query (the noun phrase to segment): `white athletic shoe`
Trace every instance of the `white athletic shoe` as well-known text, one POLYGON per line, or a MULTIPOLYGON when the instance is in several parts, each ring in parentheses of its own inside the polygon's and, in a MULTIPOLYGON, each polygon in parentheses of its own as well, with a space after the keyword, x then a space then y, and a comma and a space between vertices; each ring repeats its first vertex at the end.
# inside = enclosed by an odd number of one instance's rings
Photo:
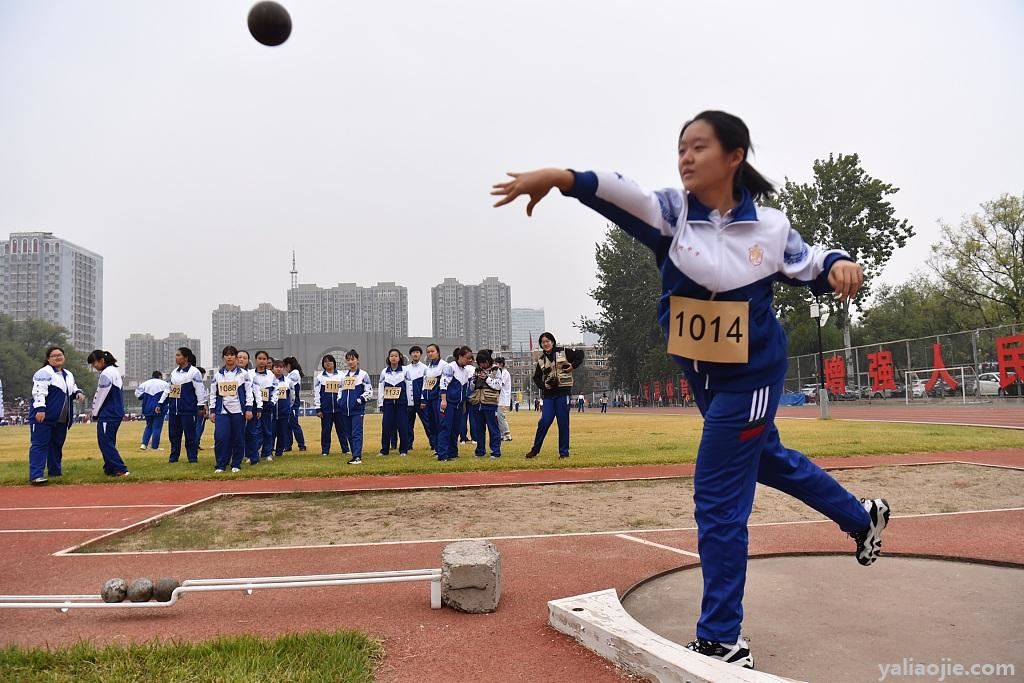
POLYGON ((147 450, 147 445, 145 444, 141 444, 140 449, 141 450, 147 450))
POLYGON ((232 467, 231 470, 232 473, 237 473, 241 472, 241 469, 237 467, 232 467))
POLYGON ((735 664, 744 668, 753 669, 754 663, 748 642, 741 636, 736 643, 724 643, 706 640, 699 637, 687 644, 686 648, 697 653, 728 663, 735 664))
POLYGON ((870 519, 869 527, 861 532, 848 534, 857 542, 856 558, 861 565, 868 566, 874 563, 881 554, 881 533, 886 528, 891 512, 889 505, 885 499, 862 500, 861 501, 870 519))
POLYGON ((219 474, 224 473, 224 470, 222 469, 215 469, 214 472, 215 474, 219 474))
POLYGON ((264 459, 268 462, 273 462, 274 459, 272 455, 268 456, 264 459))

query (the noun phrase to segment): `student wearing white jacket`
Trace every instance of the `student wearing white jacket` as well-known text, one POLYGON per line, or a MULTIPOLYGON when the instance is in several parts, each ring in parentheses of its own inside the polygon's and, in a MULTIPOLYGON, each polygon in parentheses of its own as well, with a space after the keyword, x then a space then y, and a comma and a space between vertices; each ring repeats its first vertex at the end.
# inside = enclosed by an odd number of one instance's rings
POLYGON ((177 366, 170 375, 168 387, 162 395, 156 411, 168 415, 168 436, 170 443, 169 463, 177 463, 180 457, 182 441, 184 439, 187 459, 191 464, 198 461, 197 415, 205 420, 207 392, 203 380, 203 373, 197 368, 195 354, 187 347, 181 347, 176 351, 175 360, 177 366))
POLYGON ((388 365, 381 371, 379 385, 378 408, 382 413, 382 437, 380 455, 385 456, 389 454, 393 437, 397 431, 399 456, 407 456, 409 448, 409 429, 408 410, 412 403, 411 388, 412 384, 402 364, 402 353, 397 349, 390 349, 388 353, 388 365))
POLYGON ((117 434, 125 414, 123 401, 122 378, 116 366, 117 362, 109 351, 95 350, 87 356, 87 361, 99 374, 96 393, 94 397, 91 415, 96 424, 98 446, 103 458, 103 471, 107 476, 123 477, 130 474, 116 447, 117 434))
MULTIPOLYGON (((260 460, 260 454, 262 443, 262 428, 260 419, 263 409, 263 401, 261 392, 254 390, 252 394, 254 404, 253 419, 246 422, 244 429, 245 434, 243 447, 244 457, 252 465, 257 465, 260 460)), ((237 366, 246 373, 251 387, 256 373, 250 362, 249 352, 245 350, 239 350, 237 356, 237 366)))
POLYGON ((506 414, 509 410, 511 405, 511 388, 512 382, 510 373, 506 368, 506 362, 504 358, 499 356, 494 359, 495 366, 498 368, 501 379, 501 386, 497 416, 498 425, 501 431, 501 437, 503 441, 512 441, 511 433, 506 414))
POLYGON ((337 367, 337 362, 333 354, 327 354, 322 359, 321 364, 322 370, 314 375, 313 388, 315 411, 321 422, 321 456, 330 456, 332 428, 336 431, 342 453, 347 454, 349 450, 342 425, 342 413, 339 402, 341 390, 342 376, 337 367))
POLYGON ((161 397, 169 386, 167 382, 163 380, 163 374, 158 370, 153 372, 151 378, 141 383, 135 390, 135 397, 141 400, 142 413, 146 423, 143 433, 141 449, 159 450, 160 441, 165 415, 157 410, 161 397))
POLYGON ((230 463, 232 473, 239 472, 244 451, 245 425, 254 418, 254 401, 251 383, 247 372, 237 366, 237 348, 230 345, 223 348, 222 355, 224 364, 215 374, 211 384, 209 401, 210 419, 214 422, 215 456, 215 473, 223 473, 230 463))
POLYGON ((63 348, 54 346, 47 349, 45 365, 33 375, 32 404, 29 414, 29 421, 31 432, 31 444, 29 452, 29 481, 34 485, 45 485, 48 481, 44 474, 44 468, 50 477, 59 477, 62 473, 62 448, 73 419, 72 401, 84 399, 84 393, 77 387, 73 374, 64 369, 65 356, 63 348))
POLYGON ((258 403, 257 420, 260 432, 258 441, 260 446, 259 455, 260 459, 272 461, 274 445, 277 432, 277 418, 276 411, 277 393, 274 389, 276 380, 272 370, 269 354, 262 350, 255 353, 255 361, 256 367, 251 376, 254 398, 258 403))

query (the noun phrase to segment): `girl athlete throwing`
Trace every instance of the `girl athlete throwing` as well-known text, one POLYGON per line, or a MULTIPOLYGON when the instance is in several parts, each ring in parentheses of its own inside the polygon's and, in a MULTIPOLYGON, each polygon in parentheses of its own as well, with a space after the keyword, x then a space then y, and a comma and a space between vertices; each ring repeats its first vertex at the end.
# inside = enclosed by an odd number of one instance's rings
POLYGON ((620 174, 552 169, 510 174, 511 180, 495 185, 492 194, 500 197, 495 206, 506 205, 521 195, 528 195, 527 215, 553 187, 602 214, 652 250, 663 279, 657 312, 671 355, 684 371, 705 421, 694 476, 694 499, 705 594, 695 636, 688 649, 752 669, 754 660, 740 630, 748 548, 747 526, 757 482, 787 492, 833 520, 856 540, 858 561, 866 567, 877 559, 890 510, 885 499, 859 500, 802 454, 783 446, 774 422, 786 372, 786 336, 772 309, 773 283, 777 280, 822 294, 831 289, 838 298, 855 296, 863 281, 863 270, 844 252, 806 244, 780 211, 754 203, 775 190, 749 163, 750 133, 741 119, 720 111, 705 111, 683 126, 678 141, 678 167, 683 187, 649 192, 620 174))

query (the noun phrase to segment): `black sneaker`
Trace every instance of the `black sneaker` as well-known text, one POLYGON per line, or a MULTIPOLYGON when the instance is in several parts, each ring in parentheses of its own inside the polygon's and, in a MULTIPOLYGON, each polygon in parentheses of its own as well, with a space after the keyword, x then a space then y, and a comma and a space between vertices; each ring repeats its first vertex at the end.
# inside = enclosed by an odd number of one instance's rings
POLYGON ((706 656, 731 664, 735 664, 744 668, 753 669, 754 665, 748 642, 741 636, 736 643, 724 643, 706 640, 699 637, 686 645, 687 649, 706 656))
POLYGON ((362 464, 362 462, 361 457, 354 457, 347 462, 347 464, 353 465, 357 465, 362 464))
POLYGON ((856 558, 861 565, 868 566, 874 563, 881 554, 881 533, 886 527, 890 516, 891 510, 885 499, 878 499, 868 500, 862 499, 861 501, 871 521, 869 527, 864 531, 848 534, 857 542, 856 558))

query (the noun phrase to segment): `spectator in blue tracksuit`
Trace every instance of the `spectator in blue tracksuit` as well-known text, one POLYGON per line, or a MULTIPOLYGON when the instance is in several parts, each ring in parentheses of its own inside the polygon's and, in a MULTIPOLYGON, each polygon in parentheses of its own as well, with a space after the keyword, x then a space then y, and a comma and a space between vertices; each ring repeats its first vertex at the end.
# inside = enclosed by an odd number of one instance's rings
POLYGON ((378 408, 382 414, 382 434, 380 456, 389 455, 391 444, 397 434, 399 456, 406 456, 409 449, 409 428, 408 411, 412 401, 410 388, 411 383, 402 364, 402 353, 397 349, 390 349, 387 356, 388 364, 381 372, 378 389, 378 408))
MULTIPOLYGON (((295 357, 287 357, 282 360, 290 383, 292 408, 291 434, 298 446, 300 452, 307 451, 303 431, 299 419, 301 407, 300 396, 300 386, 303 373, 301 366, 295 357)), ((286 449, 291 451, 291 440, 286 449)))
POLYGON ((369 374, 359 368, 359 353, 352 348, 345 355, 347 370, 343 375, 340 395, 338 400, 343 434, 343 441, 349 445, 352 457, 347 464, 361 464, 363 445, 363 424, 366 404, 374 396, 369 374))
POLYGON ((488 435, 491 458, 499 458, 502 435, 497 416, 498 405, 502 387, 503 379, 499 369, 494 364, 491 350, 480 350, 476 356, 476 369, 469 384, 470 394, 468 402, 470 418, 475 426, 474 432, 477 436, 475 456, 482 457, 486 456, 485 440, 488 435))
POLYGON ((291 442, 292 418, 292 401, 293 389, 291 380, 285 372, 286 368, 283 360, 274 360, 272 366, 275 382, 273 389, 276 395, 274 422, 276 435, 274 453, 276 457, 281 457, 291 442))
POLYGON ((209 410, 214 425, 215 453, 215 473, 222 473, 230 466, 232 474, 239 472, 244 453, 245 427, 253 419, 255 406, 251 383, 247 372, 237 365, 238 350, 233 345, 227 345, 222 351, 223 366, 215 373, 210 388, 209 410))
POLYGON ((427 433, 433 455, 438 455, 437 439, 441 423, 440 402, 441 395, 440 388, 440 378, 444 368, 447 364, 440 356, 440 350, 437 344, 431 343, 426 347, 427 361, 423 381, 422 395, 420 400, 426 417, 426 425, 427 433))
POLYGON ((74 419, 72 400, 84 399, 84 393, 78 389, 72 373, 64 369, 65 355, 62 347, 54 346, 47 349, 45 365, 33 375, 32 402, 28 417, 31 431, 31 443, 29 453, 29 482, 34 485, 45 485, 48 481, 44 473, 52 477, 62 476, 62 450, 68 430, 74 419))
POLYGON ((472 359, 472 351, 465 345, 455 350, 452 361, 444 366, 440 381, 440 425, 437 440, 437 460, 442 461, 449 461, 458 458, 458 441, 459 424, 463 419, 466 394, 472 375, 471 363, 472 359))
POLYGON ((539 338, 542 351, 537 359, 533 380, 542 393, 541 415, 535 435, 534 444, 526 455, 527 459, 536 457, 541 449, 548 430, 553 422, 557 421, 559 458, 569 458, 570 437, 569 422, 569 402, 571 398, 573 379, 572 373, 583 361, 583 352, 575 349, 559 347, 553 335, 549 332, 543 332, 539 338))
POLYGON ((146 423, 142 438, 141 451, 150 448, 154 450, 159 450, 160 440, 165 417, 163 413, 157 411, 161 397, 169 386, 167 382, 163 380, 163 374, 158 370, 153 372, 150 379, 143 382, 135 389, 135 397, 141 400, 142 414, 146 423))
POLYGON ((254 396, 258 401, 260 407, 257 411, 257 417, 255 421, 260 431, 258 442, 259 446, 259 459, 272 461, 274 445, 277 431, 276 414, 276 407, 277 395, 275 389, 276 379, 273 373, 272 366, 269 355, 266 351, 258 351, 255 356, 256 367, 252 374, 251 379, 254 396))
POLYGON ((168 415, 168 436, 171 446, 169 456, 169 463, 178 463, 181 451, 182 440, 184 439, 187 460, 191 463, 198 462, 198 442, 196 428, 197 415, 205 419, 206 409, 205 405, 206 393, 202 371, 195 366, 196 359, 192 351, 186 347, 181 347, 176 351, 175 360, 177 366, 170 376, 168 387, 163 394, 156 409, 158 413, 168 415))
POLYGON ((103 458, 103 471, 107 476, 123 477, 130 474, 116 447, 117 434, 125 414, 123 398, 123 384, 121 376, 116 367, 117 361, 109 351, 93 350, 87 358, 87 362, 99 373, 96 392, 94 396, 91 417, 96 422, 98 446, 103 458))
POLYGON ((784 447, 774 422, 786 372, 786 336, 773 311, 774 282, 810 288, 816 296, 831 291, 840 299, 853 298, 863 284, 863 271, 845 252, 809 245, 780 211, 754 203, 775 190, 748 162, 750 132, 739 118, 721 111, 705 111, 683 126, 678 141, 678 164, 682 185, 650 193, 619 174, 547 169, 517 175, 493 188, 501 206, 524 194, 530 197, 527 214, 553 187, 596 210, 653 251, 663 281, 657 310, 670 355, 683 369, 704 420, 694 479, 694 497, 704 592, 696 637, 687 647, 707 656, 748 667, 754 666, 748 643, 740 635, 748 546, 747 525, 758 481, 794 496, 833 520, 856 541, 856 558, 864 566, 876 561, 890 510, 885 499, 859 500, 802 454, 784 447))
POLYGON ((415 431, 416 421, 418 416, 429 441, 430 438, 425 406, 421 400, 423 389, 423 382, 427 367, 421 360, 423 353, 421 346, 415 345, 409 349, 409 357, 410 361, 405 367, 407 377, 410 381, 411 391, 410 395, 412 402, 408 410, 409 428, 409 450, 413 450, 415 441, 415 431))
POLYGON ((253 418, 245 423, 243 448, 244 458, 252 465, 259 465, 260 455, 262 443, 262 435, 261 416, 263 408, 263 402, 261 392, 253 386, 256 370, 251 366, 249 352, 245 350, 239 350, 237 354, 237 366, 246 373, 252 391, 253 403, 253 418))
POLYGON ((322 370, 314 375, 313 385, 314 405, 317 417, 321 419, 321 456, 330 456, 332 429, 336 432, 342 453, 347 454, 349 450, 348 444, 345 440, 342 425, 342 413, 339 402, 342 376, 338 370, 335 356, 328 354, 322 358, 321 364, 322 370))

